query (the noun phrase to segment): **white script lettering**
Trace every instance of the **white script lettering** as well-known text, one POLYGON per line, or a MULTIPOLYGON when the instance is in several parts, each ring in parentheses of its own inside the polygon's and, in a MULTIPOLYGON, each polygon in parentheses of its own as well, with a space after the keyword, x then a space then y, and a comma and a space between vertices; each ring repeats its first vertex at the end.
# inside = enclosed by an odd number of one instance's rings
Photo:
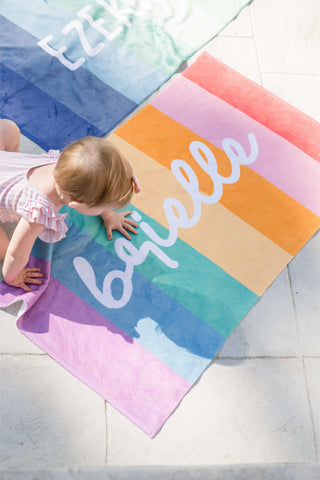
POLYGON ((130 299, 132 292, 132 276, 134 271, 134 267, 143 263, 147 257, 148 253, 151 252, 169 268, 177 268, 179 264, 175 261, 171 260, 157 245, 149 241, 145 241, 141 246, 139 250, 129 241, 123 238, 118 238, 115 243, 115 250, 118 256, 125 264, 125 271, 115 270, 108 273, 105 278, 103 283, 102 292, 98 289, 93 269, 88 261, 82 257, 76 257, 73 262, 75 268, 78 274, 90 291, 100 303, 109 308, 122 308, 130 299), (122 290, 123 294, 119 300, 115 299, 112 293, 112 282, 117 279, 121 281, 123 286, 122 290))
MULTIPOLYGON (((207 196, 200 193, 198 178, 189 164, 182 160, 174 160, 171 164, 171 169, 175 177, 181 185, 191 196, 193 203, 193 213, 190 219, 184 205, 175 198, 165 198, 163 205, 169 227, 169 235, 165 239, 159 236, 147 222, 141 222, 140 227, 151 240, 145 241, 138 250, 131 242, 124 238, 118 238, 114 244, 117 255, 125 263, 125 271, 115 270, 108 273, 104 280, 102 291, 97 288, 94 270, 88 261, 82 257, 76 257, 73 262, 77 273, 94 297, 107 308, 123 308, 129 301, 133 292, 132 278, 135 266, 143 263, 150 251, 169 268, 173 269, 179 266, 178 262, 169 258, 159 247, 169 247, 175 244, 178 237, 178 228, 189 228, 197 224, 201 216, 202 204, 213 204, 219 201, 223 192, 223 184, 231 184, 237 182, 240 177, 240 165, 248 165, 254 162, 258 156, 258 145, 255 135, 249 132, 248 139, 250 146, 250 153, 247 157, 245 150, 236 140, 229 138, 222 140, 223 148, 230 161, 231 167, 231 173, 229 177, 224 177, 219 174, 215 157, 208 146, 198 141, 192 142, 189 147, 193 157, 202 169, 211 177, 213 184, 213 192, 207 196), (117 300, 112 293, 112 283, 116 278, 122 282, 122 295, 117 300)), ((139 222, 142 218, 137 212, 133 212, 132 216, 135 221, 139 222)))
POLYGON ((47 44, 53 39, 53 35, 48 35, 37 43, 42 49, 52 56, 56 57, 62 64, 70 70, 72 71, 76 70, 85 62, 85 58, 84 57, 80 57, 76 62, 72 62, 70 61, 63 55, 67 48, 66 46, 63 46, 56 50, 49 45, 47 44))
POLYGON ((85 36, 84 29, 80 21, 76 20, 73 20, 67 24, 63 29, 62 32, 63 34, 67 34, 73 29, 75 29, 78 33, 82 46, 85 51, 87 55, 92 57, 97 55, 105 46, 105 44, 101 42, 97 44, 94 48, 91 47, 88 41, 85 36))
MULTIPOLYGON (((119 8, 116 0, 93 0, 98 4, 103 7, 108 14, 127 27, 131 27, 132 23, 128 17, 133 15, 136 16, 141 16, 147 13, 145 9, 138 10, 135 8, 119 8)), ((74 62, 68 60, 64 54, 68 47, 64 45, 57 49, 50 45, 54 37, 52 35, 48 35, 37 43, 45 52, 55 57, 67 68, 72 71, 77 70, 85 62, 86 58, 82 56, 74 62)), ((79 20, 75 19, 66 24, 61 33, 66 36, 73 28, 77 31, 81 45, 84 51, 88 56, 93 57, 99 54, 106 44, 100 41, 96 46, 91 46, 86 36, 84 27, 79 20)), ((124 29, 122 25, 118 26, 111 32, 101 25, 105 22, 103 17, 95 20, 87 13, 91 9, 91 5, 86 5, 76 13, 78 17, 87 21, 91 27, 104 36, 106 40, 110 41, 117 37, 124 29)))
POLYGON ((122 9, 120 10, 117 4, 117 0, 111 0, 108 2, 104 0, 95 0, 96 2, 97 3, 104 7, 106 11, 107 11, 117 19, 123 23, 127 26, 131 26, 131 22, 130 21, 127 17, 129 15, 142 16, 145 12, 142 10, 137 10, 133 8, 128 8, 122 9))
POLYGON ((123 27, 119 26, 112 31, 114 32, 110 32, 105 28, 101 25, 105 22, 104 21, 103 17, 95 21, 87 12, 91 9, 90 5, 86 6, 81 10, 77 12, 77 17, 86 19, 93 28, 103 35, 106 39, 110 41, 114 39, 116 37, 123 31, 123 27))

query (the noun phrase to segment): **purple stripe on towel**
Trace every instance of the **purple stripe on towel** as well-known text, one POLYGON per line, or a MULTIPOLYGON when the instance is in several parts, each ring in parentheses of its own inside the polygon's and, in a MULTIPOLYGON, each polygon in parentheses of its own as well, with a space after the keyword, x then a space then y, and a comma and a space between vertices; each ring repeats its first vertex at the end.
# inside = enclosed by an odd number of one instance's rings
POLYGON ((191 387, 190 383, 185 380, 150 353, 141 345, 93 309, 59 282, 51 277, 50 287, 45 290, 33 307, 18 320, 18 327, 26 336, 72 373, 112 404, 148 434, 153 437, 191 387))

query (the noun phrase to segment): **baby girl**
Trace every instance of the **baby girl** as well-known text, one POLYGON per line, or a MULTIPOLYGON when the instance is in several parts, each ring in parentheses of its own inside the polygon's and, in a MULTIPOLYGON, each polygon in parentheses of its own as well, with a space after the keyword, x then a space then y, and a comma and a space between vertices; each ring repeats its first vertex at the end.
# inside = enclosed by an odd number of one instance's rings
POLYGON ((117 230, 127 238, 131 239, 129 232, 136 234, 137 223, 128 217, 132 211, 118 212, 113 210, 123 207, 129 203, 134 192, 138 193, 140 189, 130 164, 113 144, 102 138, 87 137, 77 141, 66 148, 62 152, 51 150, 46 154, 39 155, 19 153, 20 131, 16 124, 7 119, 1 119, 0 127, 0 222, 18 222, 10 241, 0 225, 0 260, 4 259, 3 266, 4 281, 9 285, 21 288, 28 292, 32 289, 26 284, 41 284, 42 274, 38 268, 26 268, 32 248, 37 237, 46 242, 55 242, 64 237, 67 230, 64 220, 66 216, 58 211, 64 204, 85 215, 100 215, 104 223, 108 239, 112 239, 112 230, 117 230))

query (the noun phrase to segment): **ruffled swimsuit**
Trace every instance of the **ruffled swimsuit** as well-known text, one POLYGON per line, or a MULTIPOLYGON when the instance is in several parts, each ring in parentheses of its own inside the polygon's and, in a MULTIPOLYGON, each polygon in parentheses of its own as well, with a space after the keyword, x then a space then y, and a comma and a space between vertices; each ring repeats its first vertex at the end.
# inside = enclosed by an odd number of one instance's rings
POLYGON ((28 222, 42 224, 46 227, 39 236, 41 240, 51 243, 55 242, 64 237, 68 229, 64 221, 67 214, 61 214, 55 205, 48 197, 32 186, 28 179, 28 173, 32 168, 57 162, 61 152, 55 150, 51 150, 46 154, 38 155, 0 151, 0 220, 3 222, 13 222, 18 221, 21 217, 25 218, 28 222))

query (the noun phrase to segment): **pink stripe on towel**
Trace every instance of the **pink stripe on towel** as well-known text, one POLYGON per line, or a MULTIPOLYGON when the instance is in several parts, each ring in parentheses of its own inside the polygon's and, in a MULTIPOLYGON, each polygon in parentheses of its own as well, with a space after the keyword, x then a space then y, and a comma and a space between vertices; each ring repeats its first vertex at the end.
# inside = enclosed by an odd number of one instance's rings
POLYGON ((51 276, 50 285, 38 300, 35 305, 18 320, 18 328, 31 340, 82 381, 113 405, 149 435, 154 436, 168 417, 191 387, 189 383, 146 350, 143 346, 130 337, 92 308, 51 276))
POLYGON ((320 171, 318 162, 281 137, 224 101, 205 90, 186 78, 181 76, 165 89, 150 102, 154 107, 204 138, 222 150, 222 142, 226 137, 231 137, 240 142, 248 153, 248 144, 247 133, 254 133, 258 142, 259 154, 258 159, 249 167, 317 215, 320 215, 320 171))

